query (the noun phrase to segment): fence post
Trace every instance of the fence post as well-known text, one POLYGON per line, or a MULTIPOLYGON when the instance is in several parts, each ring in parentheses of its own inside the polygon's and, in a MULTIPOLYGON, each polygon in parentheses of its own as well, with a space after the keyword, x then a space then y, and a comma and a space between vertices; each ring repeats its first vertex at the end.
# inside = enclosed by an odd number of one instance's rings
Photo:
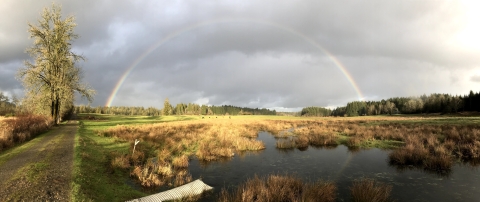
POLYGON ((140 141, 136 139, 134 145, 132 156, 133 156, 134 152, 135 152, 135 148, 136 146, 140 141))

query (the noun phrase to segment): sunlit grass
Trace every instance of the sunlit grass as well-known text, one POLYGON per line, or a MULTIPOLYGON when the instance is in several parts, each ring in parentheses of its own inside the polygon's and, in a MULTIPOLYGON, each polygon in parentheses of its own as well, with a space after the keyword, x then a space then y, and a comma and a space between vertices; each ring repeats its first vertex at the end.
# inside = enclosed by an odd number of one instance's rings
POLYGON ((193 118, 183 116, 175 117, 118 116, 94 114, 79 114, 80 123, 80 127, 75 139, 74 166, 74 176, 72 184, 73 189, 72 196, 72 201, 123 201, 148 195, 147 193, 136 189, 125 183, 130 180, 129 175, 129 171, 123 168, 131 166, 129 165, 122 167, 121 163, 122 159, 115 159, 119 156, 131 154, 130 145, 133 143, 121 139, 98 136, 95 131, 104 130, 117 125, 136 125, 141 124, 156 123, 164 121, 188 120, 193 118), (89 120, 85 118, 89 116, 95 117, 96 120, 89 120))

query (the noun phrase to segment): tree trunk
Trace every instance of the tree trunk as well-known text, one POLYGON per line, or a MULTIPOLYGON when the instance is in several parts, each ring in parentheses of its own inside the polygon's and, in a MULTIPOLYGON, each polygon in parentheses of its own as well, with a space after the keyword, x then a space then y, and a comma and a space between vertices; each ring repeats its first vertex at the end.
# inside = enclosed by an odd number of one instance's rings
POLYGON ((59 121, 59 113, 60 109, 59 98, 56 98, 54 102, 54 117, 53 115, 54 120, 54 124, 57 125, 58 125, 59 121))
POLYGON ((51 107, 51 116, 53 119, 54 115, 54 100, 52 100, 51 107))

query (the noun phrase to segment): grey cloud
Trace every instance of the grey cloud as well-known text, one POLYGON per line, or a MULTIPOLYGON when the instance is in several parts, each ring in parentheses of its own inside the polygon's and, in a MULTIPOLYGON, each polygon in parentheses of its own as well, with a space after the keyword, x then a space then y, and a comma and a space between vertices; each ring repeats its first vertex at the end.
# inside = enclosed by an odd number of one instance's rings
POLYGON ((470 77, 470 80, 474 82, 480 82, 480 75, 474 75, 470 77))
MULTIPOLYGON (((451 40, 464 25, 462 19, 463 8, 455 2, 417 1, 304 1, 300 2, 286 1, 140 1, 89 0, 85 1, 57 1, 62 5, 64 16, 74 15, 78 25, 75 31, 81 36, 73 44, 74 51, 85 56, 87 61, 79 63, 85 71, 85 81, 91 84, 98 92, 93 105, 104 105, 117 82, 127 69, 146 53, 151 51, 135 68, 127 78, 117 94, 114 105, 135 105, 162 107, 164 98, 169 97, 172 103, 197 101, 209 104, 229 104, 241 106, 297 109, 306 106, 337 106, 359 98, 352 85, 328 55, 315 46, 320 45, 336 57, 345 67, 357 84, 366 99, 387 98, 393 96, 407 96, 437 92, 457 94, 467 92, 472 86, 464 81, 452 79, 469 77, 471 81, 478 82, 479 78, 470 76, 469 72, 480 62, 479 51, 465 48, 451 40), (168 39, 157 48, 153 46, 163 39, 168 39)), ((50 1, 27 2, 8 0, 0 10, 0 90, 13 91, 22 87, 13 77, 20 64, 30 57, 23 51, 33 43, 28 39, 27 22, 35 23, 42 8, 51 5, 50 1)))

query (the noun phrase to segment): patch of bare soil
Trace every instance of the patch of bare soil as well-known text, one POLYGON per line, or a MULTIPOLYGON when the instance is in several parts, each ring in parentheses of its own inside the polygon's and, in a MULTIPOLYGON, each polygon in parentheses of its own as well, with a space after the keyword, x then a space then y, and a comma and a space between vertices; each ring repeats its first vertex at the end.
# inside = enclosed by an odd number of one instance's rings
POLYGON ((78 128, 78 121, 69 121, 67 124, 59 126, 45 136, 37 143, 9 160, 0 166, 0 201, 70 201, 73 160, 74 142, 74 138, 78 128))

